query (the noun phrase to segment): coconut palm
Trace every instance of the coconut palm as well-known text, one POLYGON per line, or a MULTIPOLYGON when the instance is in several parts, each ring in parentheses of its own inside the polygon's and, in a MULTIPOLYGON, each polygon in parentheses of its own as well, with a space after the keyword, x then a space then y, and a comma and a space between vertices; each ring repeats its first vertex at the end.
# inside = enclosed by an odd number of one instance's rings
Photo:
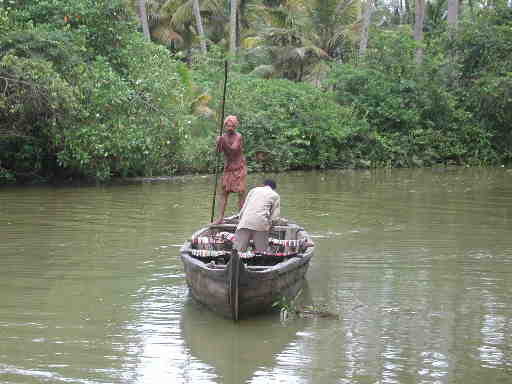
MULTIPOLYGON (((351 45, 354 41, 353 26, 357 19, 359 4, 359 0, 286 0, 277 1, 280 3, 255 7, 255 11, 259 16, 259 22, 262 31, 259 36, 263 44, 269 51, 275 76, 280 76, 297 81, 309 80, 315 82, 319 81, 317 74, 326 72, 327 68, 326 61, 344 56, 345 45, 351 45)), ((260 66, 254 70, 254 74, 269 76, 269 68, 267 64, 264 69, 260 66)))
MULTIPOLYGON (((206 43, 209 27, 215 29, 219 20, 218 16, 223 14, 223 2, 220 0, 145 0, 146 4, 147 16, 150 32, 153 39, 174 48, 190 51, 194 44, 198 42, 201 47, 201 51, 205 53, 206 47, 206 43)), ((134 7, 134 0, 127 0, 130 7, 134 7)), ((137 14, 140 14, 140 10, 136 9, 137 14)), ((136 0, 138 2, 142 0, 136 0)))
POLYGON ((165 0, 144 0, 145 5, 143 8, 141 5, 142 0, 126 0, 127 6, 137 14, 138 18, 142 25, 143 31, 144 29, 143 20, 147 20, 150 35, 154 40, 165 44, 169 44, 176 40, 180 41, 180 36, 169 28, 170 18, 161 12, 162 8, 165 3, 165 0), (146 11, 146 16, 141 14, 146 11))
POLYGON ((325 51, 332 58, 343 58, 343 51, 345 43, 353 43, 360 38, 352 31, 358 21, 361 4, 360 0, 313 0, 308 3, 308 14, 310 22, 310 26, 309 35, 312 36, 312 40, 317 46, 325 51))
MULTIPOLYGON (((277 74, 285 78, 296 81, 303 81, 312 66, 316 63, 323 59, 327 59, 328 55, 324 51, 313 44, 303 36, 299 29, 272 28, 268 30, 265 40, 271 59, 275 74, 277 74)), ((262 71, 258 67, 257 71, 262 71)))

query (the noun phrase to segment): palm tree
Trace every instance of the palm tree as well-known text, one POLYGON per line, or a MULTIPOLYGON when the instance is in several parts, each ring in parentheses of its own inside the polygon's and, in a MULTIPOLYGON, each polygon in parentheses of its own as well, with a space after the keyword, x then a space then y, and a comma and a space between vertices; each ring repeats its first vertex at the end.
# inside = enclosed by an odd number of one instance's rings
POLYGON ((276 74, 285 78, 296 81, 303 81, 306 76, 310 71, 312 66, 321 60, 329 58, 327 53, 313 44, 303 36, 299 28, 288 29, 280 28, 268 29, 265 40, 271 58, 273 70, 276 74))
MULTIPOLYGON (((345 53, 345 46, 353 44, 354 40, 351 30, 357 19, 359 0, 278 0, 273 4, 254 7, 254 12, 259 16, 255 18, 260 27, 259 37, 270 54, 274 74, 296 81, 306 80, 318 83, 320 74, 325 74, 328 68, 325 62, 332 59, 340 59, 345 53)), ((269 66, 260 66, 254 71, 265 76, 269 76, 269 66)))
POLYGON ((315 44, 326 52, 330 58, 337 58, 342 59, 344 54, 344 47, 347 43, 351 45, 357 40, 359 36, 355 36, 352 31, 355 24, 358 20, 359 11, 361 3, 360 0, 312 0, 307 3, 307 17, 309 21, 309 29, 308 33, 315 44))
MULTIPOLYGON (((145 7, 150 33, 153 39, 177 49, 182 49, 190 52, 193 45, 198 42, 202 52, 206 51, 206 39, 205 27, 215 28, 218 23, 218 16, 224 13, 222 0, 202 0, 200 4, 198 0, 145 0, 145 7)), ((132 9, 135 6, 137 14, 141 14, 139 4, 141 0, 125 0, 132 9)))

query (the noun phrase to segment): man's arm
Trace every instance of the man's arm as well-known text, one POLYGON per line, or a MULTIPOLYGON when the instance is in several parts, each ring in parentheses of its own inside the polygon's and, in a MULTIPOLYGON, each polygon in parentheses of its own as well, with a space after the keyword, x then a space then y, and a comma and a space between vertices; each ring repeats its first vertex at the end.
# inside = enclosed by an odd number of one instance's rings
POLYGON ((238 215, 239 219, 241 219, 244 212, 245 212, 248 202, 251 198, 254 190, 252 188, 247 195, 245 199, 244 203, 238 215))
POLYGON ((219 152, 223 152, 223 141, 224 141, 222 136, 217 136, 216 143, 216 151, 219 152))
POLYGON ((280 214, 280 197, 278 196, 274 203, 272 207, 271 213, 271 217, 270 218, 272 223, 278 220, 279 220, 280 214))

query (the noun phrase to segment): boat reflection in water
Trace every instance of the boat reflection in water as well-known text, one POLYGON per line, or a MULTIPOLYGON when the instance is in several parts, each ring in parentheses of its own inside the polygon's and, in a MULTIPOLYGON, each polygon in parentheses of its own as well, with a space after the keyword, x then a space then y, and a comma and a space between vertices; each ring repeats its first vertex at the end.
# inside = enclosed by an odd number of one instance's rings
MULTIPOLYGON (((239 322, 234 322, 218 316, 213 312, 193 299, 190 293, 184 305, 180 324, 183 338, 193 357, 213 367, 220 383, 227 384, 248 383, 256 374, 272 369, 277 363, 278 355, 297 340, 299 332, 303 331, 307 323, 307 320, 296 318, 283 323, 280 319, 279 313, 274 313, 254 316, 239 322)), ((297 302, 305 302, 309 296, 309 290, 306 283, 297 302)))

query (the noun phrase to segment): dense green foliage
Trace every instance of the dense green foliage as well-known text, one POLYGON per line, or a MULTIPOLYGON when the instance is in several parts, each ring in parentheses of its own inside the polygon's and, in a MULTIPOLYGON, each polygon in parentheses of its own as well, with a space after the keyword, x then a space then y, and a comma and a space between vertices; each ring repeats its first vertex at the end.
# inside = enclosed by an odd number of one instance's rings
POLYGON ((31 180, 38 178, 84 176, 104 180, 117 175, 142 175, 174 172, 182 141, 184 120, 189 108, 179 68, 185 66, 172 58, 164 47, 144 42, 131 19, 115 1, 71 1, 49 0, 10 10, 3 22, 16 26, 1 36, 0 67, 0 84, 3 92, 0 96, 0 176, 8 180, 25 178, 31 180))
MULTIPOLYGON (((281 171, 285 170, 357 166, 365 165, 357 155, 355 159, 347 150, 348 143, 355 135, 366 134, 369 128, 364 119, 356 119, 352 106, 341 106, 334 101, 334 94, 325 92, 309 84, 291 82, 287 80, 263 80, 231 71, 229 76, 225 115, 236 114, 241 123, 239 130, 244 138, 245 153, 248 160, 249 169, 254 171, 269 170, 281 171), (261 153, 264 158, 258 159, 257 153, 261 153)), ((189 162, 180 164, 180 169, 206 171, 213 166, 214 157, 212 153, 214 138, 219 132, 218 116, 213 119, 198 118, 191 125, 188 158, 189 162)), ((214 100, 222 100, 223 61, 213 59, 195 68, 193 79, 195 86, 212 95, 214 100)), ((215 109, 221 110, 220 105, 215 105, 215 109)))
POLYGON ((491 163, 496 160, 496 154, 489 141, 488 133, 477 124, 472 114, 466 110, 451 87, 449 77, 446 71, 448 64, 443 57, 428 56, 420 68, 414 62, 415 43, 410 36, 399 31, 383 33, 374 43, 371 54, 367 59, 365 65, 340 65, 331 73, 331 83, 335 88, 338 102, 343 105, 354 105, 361 118, 365 117, 373 128, 372 136, 374 144, 369 157, 373 164, 392 166, 428 166, 449 161, 464 164, 491 163))
POLYGON ((240 76, 232 81, 230 96, 227 101, 230 111, 239 115, 244 124, 241 130, 244 135, 249 158, 254 158, 254 152, 261 151, 266 153, 268 158, 264 167, 279 170, 311 168, 322 168, 351 165, 345 163, 342 151, 347 140, 351 135, 369 129, 365 120, 356 120, 351 106, 340 106, 326 93, 308 84, 297 84, 284 80, 267 81, 240 76))
MULTIPOLYGON (((474 11, 469 22, 461 22, 456 35, 448 34, 442 20, 433 18, 427 23, 424 60, 419 66, 414 57, 417 46, 407 25, 371 29, 367 54, 355 61, 353 53, 354 44, 342 29, 320 39, 311 22, 302 30, 282 23, 262 32, 266 46, 246 49, 230 67, 226 113, 238 115, 250 169, 254 171, 346 167, 410 167, 452 163, 468 165, 502 164, 512 158, 512 10, 498 6, 474 11), (276 44, 277 36, 288 36, 301 32, 300 44, 276 44)), ((225 45, 210 45, 207 57, 189 55, 187 64, 173 46, 158 45, 144 40, 134 16, 123 0, 84 0, 0 1, 0 183, 19 181, 31 182, 82 177, 104 180, 119 176, 142 176, 211 171, 214 163, 213 142, 218 133, 225 45)), ((302 9, 288 6, 288 22, 302 9)), ((350 13, 343 15, 343 20, 353 20, 350 13)))
POLYGON ((482 13, 478 23, 467 23, 455 44, 454 48, 459 56, 460 74, 460 87, 454 90, 460 98, 464 107, 473 113, 475 123, 488 135, 497 157, 509 162, 512 157, 512 131, 511 127, 512 117, 512 8, 503 6, 482 13))

